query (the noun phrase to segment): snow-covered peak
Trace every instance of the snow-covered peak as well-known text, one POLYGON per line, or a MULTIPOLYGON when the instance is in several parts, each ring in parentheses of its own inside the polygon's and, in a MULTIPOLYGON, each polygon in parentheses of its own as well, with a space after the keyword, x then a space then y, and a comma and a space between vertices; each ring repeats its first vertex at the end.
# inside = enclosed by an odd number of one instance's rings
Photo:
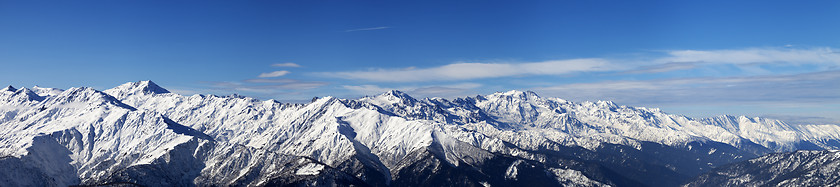
POLYGON ((401 91, 397 90, 390 90, 380 95, 387 95, 399 97, 410 97, 409 95, 401 91))
POLYGON ((48 105, 67 105, 76 106, 80 104, 88 105, 93 104, 107 104, 124 108, 132 110, 135 108, 125 104, 116 98, 106 93, 94 89, 89 87, 75 87, 69 89, 54 97, 52 97, 47 100, 46 101, 48 105))
POLYGON ((823 139, 835 139, 840 132, 840 128, 836 128, 831 126, 812 126, 792 125, 779 120, 766 118, 741 116, 724 115, 698 120, 704 123, 720 127, 739 136, 766 147, 775 150, 789 151, 799 149, 814 149, 818 147, 827 148, 833 148, 837 146, 829 142, 823 142, 823 139), (806 141, 814 141, 809 143, 806 141))
POLYGON ((33 91, 27 88, 21 88, 23 89, 19 89, 16 93, 16 95, 18 95, 27 99, 31 100, 35 100, 39 101, 43 100, 43 98, 33 91))
POLYGON ((369 103, 381 107, 390 108, 396 106, 413 106, 417 104, 418 100, 405 93, 398 90, 390 90, 390 91, 374 96, 370 96, 359 99, 359 101, 369 103))
POLYGON ((745 128, 741 126, 749 124, 754 126, 753 128, 767 129, 784 130, 789 130, 795 127, 779 120, 765 118, 755 117, 740 116, 726 115, 712 117, 703 119, 700 120, 714 125, 722 127, 730 131, 739 131, 743 128, 745 128))
POLYGON ((36 85, 32 89, 34 92, 41 96, 48 97, 50 97, 58 95, 64 91, 65 90, 54 88, 50 88, 40 87, 36 85))
POLYGON ((376 97, 379 98, 383 98, 390 101, 397 101, 410 102, 414 102, 417 100, 415 99, 409 95, 401 91, 397 90, 390 90, 390 91, 383 93, 376 97))
POLYGON ((17 91, 17 89, 10 85, 2 89, 0 89, 0 92, 13 92, 17 91))
POLYGON ((5 104, 12 105, 19 105, 25 103, 27 103, 33 101, 41 101, 45 99, 31 90, 26 88, 22 88, 17 90, 13 92, 8 92, 6 91, 0 92, 0 101, 5 102, 5 104))
POLYGON ((536 92, 530 91, 529 91, 509 90, 511 91, 503 92, 497 92, 488 96, 489 97, 512 97, 524 99, 535 98, 540 98, 540 96, 535 93, 536 92))
POLYGON ((125 98, 126 96, 133 95, 161 94, 170 93, 169 91, 159 86, 153 82, 149 80, 145 81, 132 82, 126 83, 111 89, 110 88, 104 92, 117 98, 125 98))
POLYGON ((605 106, 615 107, 619 106, 612 101, 606 101, 600 100, 595 103, 601 106, 605 106))

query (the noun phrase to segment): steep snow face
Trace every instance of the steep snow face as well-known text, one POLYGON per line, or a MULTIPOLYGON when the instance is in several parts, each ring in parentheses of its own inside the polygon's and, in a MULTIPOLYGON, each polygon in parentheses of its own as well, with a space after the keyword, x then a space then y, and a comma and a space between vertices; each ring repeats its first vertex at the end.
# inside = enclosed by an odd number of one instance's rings
POLYGON ((35 86, 31 89, 39 95, 45 97, 50 97, 58 95, 64 91, 65 90, 54 88, 47 88, 36 86, 35 86))
POLYGON ((8 86, 1 89, 0 88, 0 92, 13 92, 17 91, 17 89, 10 85, 8 86))
MULTIPOLYGON (((144 111, 138 111, 101 92, 88 88, 73 88, 41 102, 20 106, 14 116, 7 116, 12 119, 5 121, 0 132, 0 155, 19 157, 30 166, 37 168, 48 176, 55 176, 55 186, 79 184, 80 180, 101 177, 127 166, 147 162, 165 150, 189 140, 190 136, 182 136, 172 131, 162 116, 144 111)), ((17 95, 35 94, 21 92, 17 95)))
POLYGON ((45 98, 39 95, 31 90, 26 88, 24 88, 14 91, 0 91, 0 99, 3 102, 18 105, 25 105, 30 104, 44 100, 45 98))
MULTIPOLYGON (((283 104, 272 101, 260 101, 245 97, 224 97, 195 95, 187 97, 173 94, 133 94, 121 99, 132 105, 144 110, 151 110, 164 114, 177 122, 206 133, 215 140, 278 152, 284 154, 310 157, 331 166, 337 166, 355 157, 369 167, 375 168, 388 178, 391 169, 409 153, 429 146, 449 136, 434 137, 434 132, 442 130, 438 124, 407 120, 396 116, 386 115, 372 109, 354 109, 347 106, 348 101, 329 97, 319 99, 305 105, 295 104, 283 104)), ((451 153, 451 148, 459 146, 442 143, 448 152, 440 153, 458 165, 457 155, 451 153)), ((122 92, 116 89, 108 92, 122 92)))
POLYGON ((840 135, 840 126, 834 125, 791 125, 782 121, 757 117, 753 118, 742 116, 719 116, 711 118, 701 119, 704 123, 716 125, 724 128, 728 131, 773 150, 786 151, 790 151, 800 149, 818 149, 822 148, 837 149, 840 145, 829 140, 837 140, 840 135))
POLYGON ((840 173, 837 172, 840 167, 840 152, 834 150, 832 151, 799 151, 787 153, 778 153, 768 155, 716 169, 709 173, 699 176, 685 186, 836 186, 840 185, 840 173))
POLYGON ((114 97, 118 98, 123 102, 132 104, 132 107, 145 101, 141 100, 131 100, 134 99, 138 99, 143 97, 129 97, 132 96, 143 96, 161 94, 167 94, 171 92, 159 86, 151 81, 140 81, 138 82, 132 82, 126 83, 111 89, 105 90, 104 92, 114 97))
MULTIPOLYGON (((1 108, 8 119, 3 122, 0 131, 0 168, 0 180, 6 184, 60 186, 80 184, 102 184, 114 182, 126 182, 144 185, 157 186, 198 184, 215 185, 223 184, 258 185, 272 184, 271 178, 289 178, 297 168, 317 161, 264 149, 257 149, 233 143, 213 141, 210 136, 180 124, 151 110, 140 110, 125 104, 105 93, 88 88, 72 88, 62 93, 44 100, 32 99, 25 101, 3 99, 0 106, 16 106, 1 108), (28 177, 13 177, 14 173, 32 174, 28 177)), ((351 182, 358 179, 346 174, 336 173, 335 169, 321 167, 323 175, 317 176, 319 182, 329 182, 325 175, 351 182)), ((27 96, 24 88, 9 96, 16 97, 27 96)), ((298 177, 294 180, 307 181, 312 177, 298 177)))
POLYGON ((104 91, 112 96, 120 98, 124 98, 131 95, 138 95, 159 94, 170 93, 169 91, 159 86, 153 82, 148 80, 146 81, 132 82, 126 83, 114 88, 104 91))

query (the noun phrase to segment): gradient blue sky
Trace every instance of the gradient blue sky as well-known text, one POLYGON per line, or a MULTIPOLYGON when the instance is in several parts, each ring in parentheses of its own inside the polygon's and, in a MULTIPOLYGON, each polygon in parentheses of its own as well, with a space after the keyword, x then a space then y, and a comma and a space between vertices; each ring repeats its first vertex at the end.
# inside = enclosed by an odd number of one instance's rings
POLYGON ((0 83, 21 87, 41 86, 63 88, 83 86, 105 89, 130 81, 151 80, 179 94, 240 94, 259 98, 286 101, 303 101, 315 96, 331 95, 344 98, 353 98, 397 88, 417 97, 455 97, 515 89, 532 90, 543 96, 558 97, 574 101, 613 100, 619 104, 662 108, 667 112, 699 117, 723 114, 763 116, 837 123, 840 115, 840 59, 840 2, 836 1, 656 1, 631 2, 627 1, 469 1, 444 2, 362 1, 10 1, 1 0, 0 6, 0 83))

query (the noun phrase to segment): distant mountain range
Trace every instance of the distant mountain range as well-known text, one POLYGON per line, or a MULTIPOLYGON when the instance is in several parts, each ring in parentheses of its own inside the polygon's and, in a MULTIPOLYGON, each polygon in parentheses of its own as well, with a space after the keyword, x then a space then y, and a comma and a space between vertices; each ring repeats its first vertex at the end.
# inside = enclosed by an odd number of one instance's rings
POLYGON ((139 81, 102 91, 85 87, 63 90, 51 88, 15 88, 10 86, 0 90, 0 184, 15 186, 119 185, 164 186, 523 186, 527 185, 546 186, 730 186, 778 184, 837 185, 837 172, 827 173, 821 171, 836 171, 839 156, 836 151, 790 151, 805 150, 835 150, 840 148, 840 125, 792 125, 779 120, 740 116, 722 116, 700 119, 665 113, 655 108, 622 106, 609 101, 575 103, 557 98, 546 98, 529 91, 511 91, 450 100, 439 98, 414 98, 397 90, 358 99, 318 98, 307 104, 282 103, 272 100, 263 101, 237 95, 226 96, 200 95, 184 96, 172 93, 150 81, 139 81))

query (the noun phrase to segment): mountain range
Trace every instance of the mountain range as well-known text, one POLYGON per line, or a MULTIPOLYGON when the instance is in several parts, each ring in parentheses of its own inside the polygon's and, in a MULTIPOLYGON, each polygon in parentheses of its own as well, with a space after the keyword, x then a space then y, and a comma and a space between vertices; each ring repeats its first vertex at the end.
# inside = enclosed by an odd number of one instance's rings
POLYGON ((395 90, 378 95, 352 99, 329 97, 315 98, 309 103, 284 103, 241 96, 194 95, 188 96, 172 93, 149 80, 128 83, 102 91, 86 87, 71 88, 66 90, 38 87, 17 89, 11 86, 0 90, 0 184, 11 186, 127 185, 154 186, 465 186, 672 186, 802 184, 819 186, 837 184, 837 174, 819 171, 836 167, 840 160, 836 151, 825 151, 840 149, 840 125, 795 125, 772 119, 741 116, 720 116, 708 118, 694 118, 666 113, 656 108, 623 106, 609 101, 573 102, 557 98, 541 97, 530 91, 512 91, 454 99, 432 98, 416 98, 395 90))

